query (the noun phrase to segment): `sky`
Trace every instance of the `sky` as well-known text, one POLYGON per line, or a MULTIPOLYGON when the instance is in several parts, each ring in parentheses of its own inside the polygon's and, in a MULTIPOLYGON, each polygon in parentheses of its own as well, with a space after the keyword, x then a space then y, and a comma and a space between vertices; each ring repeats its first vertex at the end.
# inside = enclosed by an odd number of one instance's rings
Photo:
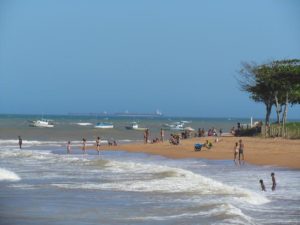
MULTIPOLYGON (((102 1, 91 0, 87 1, 67 0, 0 0, 0 113, 29 114, 66 114, 72 112, 84 113, 105 111, 109 113, 129 111, 133 112, 150 113, 158 109, 166 115, 175 116, 220 117, 264 117, 266 107, 261 103, 256 103, 251 100, 248 93, 241 92, 236 79, 241 68, 241 62, 265 63, 274 60, 293 58, 300 58, 300 1, 294 0, 247 0, 205 0, 201 1, 155 0, 112 0, 102 1)), ((300 118, 300 105, 289 108, 289 118, 300 118)))

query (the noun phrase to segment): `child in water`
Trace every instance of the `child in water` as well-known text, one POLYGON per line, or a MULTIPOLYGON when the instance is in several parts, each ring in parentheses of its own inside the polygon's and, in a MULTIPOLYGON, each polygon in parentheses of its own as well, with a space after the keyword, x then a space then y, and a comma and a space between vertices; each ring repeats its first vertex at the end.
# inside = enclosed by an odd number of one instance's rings
POLYGON ((274 172, 271 173, 272 181, 272 191, 275 191, 276 187, 276 183, 275 176, 274 172))
POLYGON ((261 186, 262 191, 266 191, 265 186, 262 179, 259 181, 261 186))

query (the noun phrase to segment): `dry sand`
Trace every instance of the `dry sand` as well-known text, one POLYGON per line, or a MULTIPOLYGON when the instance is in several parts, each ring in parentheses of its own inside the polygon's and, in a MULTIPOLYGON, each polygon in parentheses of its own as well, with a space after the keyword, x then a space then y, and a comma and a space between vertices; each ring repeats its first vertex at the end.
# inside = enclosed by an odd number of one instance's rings
MULTIPOLYGON (((146 144, 141 143, 118 145, 120 146, 106 146, 108 145, 101 146, 101 150, 124 150, 130 152, 140 152, 159 155, 166 157, 175 159, 190 158, 200 158, 218 160, 233 160, 234 144, 241 138, 233 137, 219 137, 219 142, 215 143, 215 138, 196 138, 184 140, 181 141, 180 145, 172 145, 166 141, 164 143, 146 144), (194 143, 203 143, 208 139, 213 143, 213 147, 209 150, 203 147, 201 151, 194 151, 194 143)), ((290 140, 278 138, 272 139, 267 139, 255 137, 243 137, 242 139, 244 143, 245 147, 244 153, 246 162, 251 164, 262 165, 271 165, 296 169, 300 169, 300 140, 290 140)), ((89 150, 95 149, 94 145, 88 148, 89 150)))

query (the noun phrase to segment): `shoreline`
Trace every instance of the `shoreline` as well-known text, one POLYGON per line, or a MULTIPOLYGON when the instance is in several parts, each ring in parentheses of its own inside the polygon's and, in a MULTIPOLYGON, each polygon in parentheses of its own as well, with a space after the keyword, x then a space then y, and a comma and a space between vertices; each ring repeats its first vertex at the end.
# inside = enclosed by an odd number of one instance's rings
MULTIPOLYGON (((213 160, 233 160, 234 144, 240 139, 242 139, 245 145, 244 156, 245 154, 245 162, 256 165, 264 166, 268 165, 300 170, 300 140, 293 140, 278 138, 268 139, 257 137, 218 137, 219 142, 214 142, 216 137, 201 137, 182 140, 179 145, 171 145, 167 140, 163 143, 146 144, 142 143, 131 143, 115 146, 101 145, 100 150, 121 150, 129 152, 145 153, 154 155, 158 155, 173 159, 198 158, 213 160), (194 151, 194 143, 204 143, 207 139, 213 143, 213 147, 210 149, 203 147, 201 151, 194 151)), ((87 146, 87 150, 95 150, 95 146, 91 146, 87 146)))

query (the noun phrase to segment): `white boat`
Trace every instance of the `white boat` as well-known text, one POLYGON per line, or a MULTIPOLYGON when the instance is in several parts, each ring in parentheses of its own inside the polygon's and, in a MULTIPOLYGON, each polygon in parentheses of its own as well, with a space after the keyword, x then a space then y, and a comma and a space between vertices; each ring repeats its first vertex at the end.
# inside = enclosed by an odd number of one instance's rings
POLYGON ((163 127, 168 130, 171 130, 180 131, 184 130, 184 123, 182 122, 177 122, 173 124, 164 124, 163 127))
POLYGON ((97 123, 94 127, 94 128, 98 128, 107 129, 114 128, 114 125, 112 123, 104 122, 99 122, 101 123, 97 123))
POLYGON ((29 126, 36 127, 41 127, 50 128, 54 127, 54 123, 53 125, 52 121, 44 119, 39 120, 31 121, 30 122, 29 126))
POLYGON ((75 123, 78 125, 81 126, 88 126, 92 125, 92 123, 84 122, 75 123))
POLYGON ((145 130, 148 128, 140 128, 138 124, 139 123, 134 122, 130 125, 125 127, 126 129, 131 130, 145 130))

